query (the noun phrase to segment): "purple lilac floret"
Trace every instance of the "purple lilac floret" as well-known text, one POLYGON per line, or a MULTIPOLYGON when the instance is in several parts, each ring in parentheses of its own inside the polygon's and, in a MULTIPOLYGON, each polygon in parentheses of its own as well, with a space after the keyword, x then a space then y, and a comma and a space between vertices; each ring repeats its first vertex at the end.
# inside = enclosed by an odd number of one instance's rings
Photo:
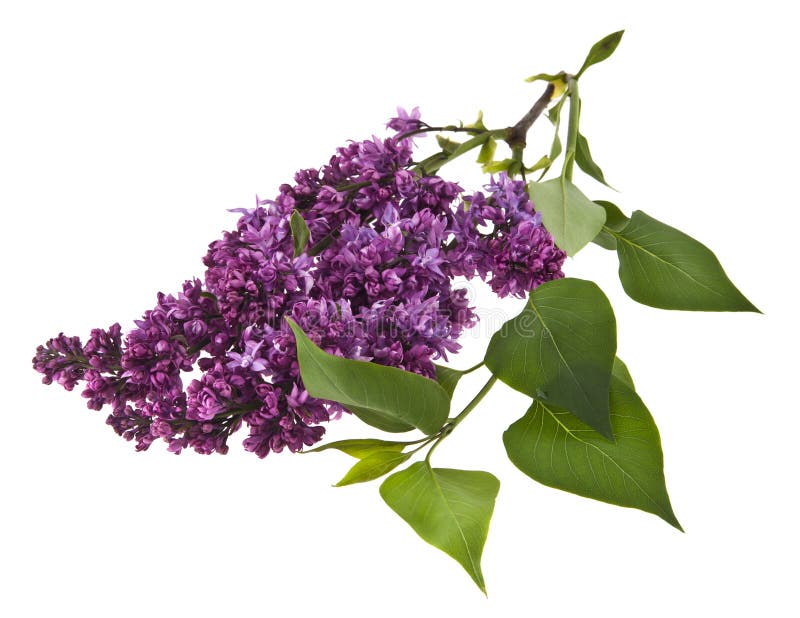
POLYGON ((324 423, 347 411, 339 404, 310 397, 300 378, 294 337, 284 317, 290 316, 318 346, 334 355, 395 367, 435 378, 434 361, 459 350, 458 337, 478 320, 462 288, 453 287, 455 277, 487 279, 496 294, 521 296, 541 283, 560 277, 565 256, 542 226, 523 184, 502 174, 479 192, 461 199, 461 187, 438 176, 422 176, 413 168, 412 141, 399 136, 423 126, 416 107, 410 114, 401 109, 388 124, 398 135, 344 145, 323 168, 300 170, 273 200, 258 200, 253 210, 241 210, 237 227, 209 245, 204 280, 187 280, 178 296, 158 294, 157 303, 123 339, 120 324, 93 330, 87 344, 62 334, 38 348, 33 363, 45 383, 57 382, 70 391, 82 380, 89 409, 111 408, 107 423, 142 451, 161 438, 175 454, 189 447, 202 454, 226 453, 228 436, 246 425, 245 449, 264 457, 270 452, 297 451, 322 439, 324 423), (311 231, 306 251, 295 258, 289 220, 294 210, 300 213, 311 231), (200 374, 184 386, 183 373, 195 370, 200 374))
POLYGON ((452 273, 470 278, 477 275, 488 282, 495 293, 502 298, 509 295, 522 297, 542 283, 563 277, 562 266, 567 254, 555 245, 552 237, 542 225, 541 214, 535 211, 523 181, 511 179, 503 172, 484 187, 488 193, 477 192, 464 199, 464 205, 455 212, 454 236, 457 242, 447 256, 453 267, 452 273))

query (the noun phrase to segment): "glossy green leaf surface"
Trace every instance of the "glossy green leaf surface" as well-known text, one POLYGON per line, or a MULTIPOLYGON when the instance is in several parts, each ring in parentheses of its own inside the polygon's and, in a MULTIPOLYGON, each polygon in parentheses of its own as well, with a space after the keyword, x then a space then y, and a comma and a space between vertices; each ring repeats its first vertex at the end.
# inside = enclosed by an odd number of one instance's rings
POLYGON ((391 450, 379 450, 365 457, 355 464, 347 473, 336 485, 337 487, 374 480, 386 474, 409 459, 413 453, 403 453, 391 450))
POLYGON ((616 49, 624 33, 624 29, 608 35, 593 45, 576 77, 580 77, 588 67, 603 61, 610 57, 616 49))
POLYGON ((542 182, 532 182, 528 184, 528 190, 536 210, 541 212, 543 224, 553 237, 556 245, 565 251, 568 255, 573 256, 582 248, 596 237, 601 230, 605 221, 605 210, 590 200, 570 181, 561 177, 542 182))
POLYGON ((296 323, 287 318, 296 340, 301 376, 306 389, 312 396, 341 403, 368 423, 370 418, 377 427, 377 420, 389 426, 414 426, 429 435, 438 431, 446 420, 449 412, 450 399, 446 391, 435 381, 410 372, 369 362, 350 360, 326 353, 314 344, 296 323))
POLYGON ((540 483, 583 496, 621 506, 635 508, 655 514, 677 528, 682 529, 670 505, 663 472, 663 459, 658 430, 649 412, 635 392, 615 377, 611 384, 610 398, 612 424, 616 441, 612 444, 567 411, 537 400, 520 420, 512 424, 504 434, 503 439, 509 458, 524 473, 540 483))
POLYGON ((305 221, 298 211, 294 210, 292 213, 290 219, 290 227, 293 239, 294 257, 301 255, 305 250, 309 240, 310 234, 309 229, 305 221))
POLYGON ((451 556, 463 566, 481 590, 485 593, 485 583, 481 568, 481 558, 499 486, 497 478, 487 472, 437 468, 433 468, 426 462, 418 462, 405 469, 390 476, 381 484, 380 493, 386 503, 426 541, 451 556))
POLYGON ((609 386, 616 349, 616 321, 609 301, 597 285, 592 282, 573 278, 566 278, 545 283, 533 291, 525 308, 518 316, 505 323, 491 339, 485 359, 486 365, 495 376, 516 390, 566 409, 608 438, 612 438, 609 416, 609 386))
POLYGON ((727 276, 717 258, 706 246, 682 232, 663 223, 640 211, 635 211, 626 226, 614 235, 617 240, 617 250, 619 258, 619 276, 625 292, 636 301, 646 305, 664 309, 703 311, 759 311, 756 307, 737 289, 727 276))

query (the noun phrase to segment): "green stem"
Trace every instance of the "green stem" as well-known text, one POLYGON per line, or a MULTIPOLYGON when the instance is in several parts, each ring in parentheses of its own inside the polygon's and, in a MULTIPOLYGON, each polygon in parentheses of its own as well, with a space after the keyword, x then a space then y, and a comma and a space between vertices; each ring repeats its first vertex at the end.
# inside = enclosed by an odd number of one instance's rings
POLYGON ((580 108, 580 102, 578 84, 578 80, 570 76, 568 79, 568 92, 570 107, 567 142, 564 165, 562 171, 562 176, 567 180, 572 180, 575 155, 579 130, 580 108))
POLYGON ((451 420, 451 427, 454 428, 476 407, 498 380, 497 376, 492 375, 479 392, 459 414, 451 420))
POLYGON ((497 377, 492 375, 479 392, 458 415, 448 422, 442 429, 433 445, 428 452, 426 456, 426 461, 430 463, 430 458, 433 452, 442 440, 444 440, 475 408, 488 393, 497 381, 497 377))

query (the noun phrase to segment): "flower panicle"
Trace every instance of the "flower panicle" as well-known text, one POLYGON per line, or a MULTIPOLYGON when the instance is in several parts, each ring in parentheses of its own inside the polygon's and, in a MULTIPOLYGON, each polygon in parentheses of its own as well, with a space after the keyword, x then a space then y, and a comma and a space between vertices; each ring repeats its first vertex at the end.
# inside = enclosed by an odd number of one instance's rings
POLYGON ((481 191, 462 198, 463 188, 436 175, 422 175, 412 168, 413 142, 401 135, 423 126, 417 107, 410 113, 401 110, 387 125, 397 135, 350 143, 338 149, 324 167, 297 171, 293 184, 283 184, 274 200, 258 199, 254 208, 241 210, 236 227, 211 243, 204 258, 205 277, 186 281, 177 296, 159 293, 154 307, 123 337, 120 325, 93 330, 87 343, 61 334, 38 348, 32 363, 47 384, 57 382, 69 391, 82 381, 89 409, 111 408, 107 423, 122 437, 135 441, 137 450, 146 450, 155 440, 165 440, 171 453, 190 448, 203 454, 228 452, 228 436, 246 426, 245 449, 261 457, 284 450, 297 451, 322 439, 325 423, 347 412, 340 404, 311 397, 302 384, 294 338, 284 317, 289 316, 326 352, 348 358, 382 364, 435 378, 433 361, 459 351, 458 337, 478 320, 464 289, 453 285, 457 277, 485 279, 496 294, 522 296, 543 282, 563 276, 564 253, 554 245, 521 182, 500 174, 481 191), (306 251, 295 257, 290 219, 298 211, 310 231, 306 251), (200 374, 184 385, 185 374, 194 371, 200 374))

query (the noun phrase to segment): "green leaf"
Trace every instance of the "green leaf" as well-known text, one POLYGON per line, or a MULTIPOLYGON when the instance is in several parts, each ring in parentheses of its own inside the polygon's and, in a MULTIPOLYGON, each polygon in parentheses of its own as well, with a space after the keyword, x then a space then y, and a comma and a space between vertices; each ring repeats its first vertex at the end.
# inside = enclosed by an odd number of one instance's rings
POLYGON ((618 379, 632 390, 636 390, 633 380, 627 366, 619 357, 615 357, 612 369, 612 376, 618 379))
POLYGON ((358 461, 336 485, 337 487, 374 480, 386 474, 409 459, 413 453, 403 453, 390 450, 386 451, 377 451, 358 461))
POLYGON ((564 92, 567 86, 566 73, 563 71, 557 74, 552 74, 540 73, 527 78, 526 78, 525 82, 546 81, 554 87, 550 98, 552 100, 561 96, 564 92))
POLYGON ((303 253, 308 243, 310 235, 309 229, 305 221, 301 215, 297 210, 294 210, 291 215, 290 220, 290 226, 293 239, 294 253, 294 257, 297 257, 303 253))
POLYGON ((436 139, 440 147, 445 153, 450 154, 462 145, 461 143, 441 135, 437 135, 436 139))
POLYGON ((488 472, 433 468, 426 461, 412 464, 409 468, 396 473, 386 479, 379 488, 384 501, 420 535, 424 540, 448 554, 461 564, 485 594, 486 590, 480 563, 490 521, 499 487, 499 481, 488 472))
POLYGON ((476 162, 482 164, 487 164, 492 162, 496 149, 497 145, 497 141, 493 138, 490 137, 482 146, 477 159, 476 162))
POLYGON ((613 189, 606 181, 601 168, 596 164, 592 158, 588 142, 586 138, 579 132, 577 136, 576 146, 575 161, 581 170, 599 182, 613 189))
MULTIPOLYGON (((559 134, 560 128, 560 114, 567 97, 563 97, 547 113, 548 118, 555 127, 553 139, 548 157, 549 161, 542 167, 543 171, 539 178, 539 180, 546 175, 549 170, 551 165, 555 161, 562 151, 562 145, 559 134)), ((544 160, 542 159, 540 163, 544 160)))
POLYGON ((476 121, 466 126, 465 128, 477 129, 481 131, 486 131, 487 129, 484 123, 483 118, 483 112, 479 110, 476 121))
POLYGON ((616 250, 617 246, 616 238, 604 228, 609 228, 615 231, 619 231, 627 225, 629 218, 614 204, 608 201, 602 200, 595 200, 594 203, 600 205, 606 211, 606 221, 603 228, 600 232, 593 240, 594 243, 608 250, 616 250))
POLYGON ((495 173, 503 171, 507 171, 510 167, 515 161, 511 158, 507 158, 500 161, 495 161, 482 165, 482 173, 495 173))
POLYGON ((541 212, 543 224, 553 237, 556 245, 565 251, 568 255, 573 256, 582 248, 594 239, 602 229, 605 218, 605 210, 587 198, 573 183, 562 176, 543 182, 532 182, 528 184, 528 190, 536 210, 541 212))
POLYGON ((376 439, 350 439, 333 442, 302 452, 307 453, 318 452, 333 449, 340 451, 358 459, 362 459, 378 451, 390 451, 399 452, 409 444, 405 442, 388 441, 376 439))
POLYGON ((543 156, 531 167, 525 169, 525 171, 529 173, 543 169, 548 168, 553 163, 552 159, 548 156, 543 156))
POLYGON ((560 99, 558 103, 549 110, 547 114, 548 118, 553 125, 557 127, 560 122, 560 113, 566 99, 560 99))
POLYGON ((445 390, 435 381, 414 373, 373 363, 342 358, 325 352, 315 345, 295 322, 287 318, 296 340, 301 376, 306 389, 311 396, 339 402, 361 418, 388 422, 390 426, 397 423, 415 427, 430 435, 439 430, 446 420, 449 412, 450 400, 445 390))
POLYGON ((605 37, 593 45, 586 58, 581 68, 578 72, 575 77, 579 78, 589 66, 596 64, 605 60, 612 55, 619 43, 624 33, 624 30, 613 33, 605 37))
POLYGON ((682 529, 672 509, 666 488, 663 470, 663 459, 658 430, 648 410, 633 390, 616 378, 611 381, 610 399, 612 424, 616 442, 610 443, 567 411, 541 401, 535 401, 524 417, 512 424, 504 434, 503 439, 509 458, 524 473, 540 483, 583 496, 626 507, 636 508, 655 514, 678 529, 682 529))
POLYGON ((436 378, 440 385, 441 385, 451 398, 459 381, 465 374, 463 371, 456 370, 442 365, 434 364, 436 372, 436 378))
POLYGON ((609 417, 609 386, 616 347, 616 322, 610 303, 598 286, 592 282, 573 278, 566 278, 542 284, 531 293, 526 307, 518 316, 505 323, 492 338, 487 351, 485 362, 490 371, 509 386, 531 396, 565 408, 609 439, 613 439, 609 417))
MULTIPOLYGON (((557 128, 553 138, 550 151, 548 157, 550 160, 550 166, 559 157, 563 150, 563 148, 557 128)), ((549 164, 545 171, 545 174, 548 168, 549 170, 549 164)))
POLYGON ((540 73, 529 77, 524 80, 527 82, 542 81, 553 82, 551 81, 561 80, 564 76, 564 72, 557 74, 552 74, 540 73))
POLYGON ((703 311, 759 311, 734 285, 727 276, 715 255, 704 245, 684 233, 661 222, 640 211, 635 211, 627 225, 621 231, 613 233, 617 240, 617 250, 619 258, 619 276, 625 291, 631 298, 643 304, 664 309, 703 311))
MULTIPOLYGON (((560 126, 560 114, 556 119, 553 141, 551 145, 551 149, 549 155, 549 159, 553 162, 556 160, 563 150, 562 145, 559 134, 560 126)), ((553 109, 556 109, 560 106, 557 106, 553 109)))

